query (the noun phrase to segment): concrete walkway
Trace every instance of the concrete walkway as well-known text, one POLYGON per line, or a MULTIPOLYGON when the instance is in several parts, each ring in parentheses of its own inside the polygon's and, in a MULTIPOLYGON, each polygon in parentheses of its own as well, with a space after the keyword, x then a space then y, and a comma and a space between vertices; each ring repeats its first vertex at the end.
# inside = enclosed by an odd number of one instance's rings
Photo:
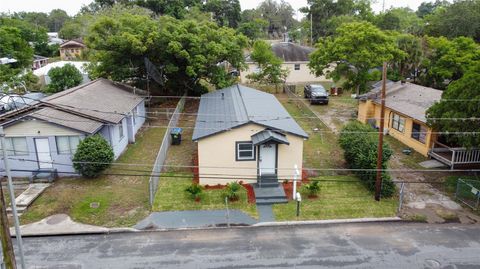
POLYGON ((257 204, 257 210, 259 217, 259 222, 274 222, 275 220, 275 218, 273 212, 272 204, 266 204, 260 205, 262 204, 257 204))
MULTIPOLYGON (((39 197, 42 192, 48 187, 51 185, 47 183, 32 183, 34 184, 30 184, 28 188, 15 199, 16 204, 18 213, 21 214, 35 199, 39 197)), ((7 208, 7 212, 11 212, 11 208, 7 208)))
POLYGON ((237 226, 252 225, 258 222, 253 218, 239 210, 229 210, 229 216, 227 221, 227 213, 226 210, 197 210, 195 211, 179 211, 157 212, 153 213, 133 227, 138 230, 161 229, 190 228, 221 227, 226 227, 228 221, 233 226, 237 226))

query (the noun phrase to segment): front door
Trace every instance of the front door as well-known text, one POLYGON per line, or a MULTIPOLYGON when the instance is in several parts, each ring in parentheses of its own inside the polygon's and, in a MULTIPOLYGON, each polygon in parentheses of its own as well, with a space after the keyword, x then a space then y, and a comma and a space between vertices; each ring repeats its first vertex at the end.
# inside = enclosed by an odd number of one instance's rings
POLYGON ((272 175, 276 174, 276 145, 274 144, 263 144, 259 146, 259 174, 262 175, 272 175))
POLYGON ((36 150, 37 154, 39 168, 42 169, 49 169, 53 168, 52 159, 50 152, 50 149, 49 142, 48 138, 36 138, 35 141, 36 150))

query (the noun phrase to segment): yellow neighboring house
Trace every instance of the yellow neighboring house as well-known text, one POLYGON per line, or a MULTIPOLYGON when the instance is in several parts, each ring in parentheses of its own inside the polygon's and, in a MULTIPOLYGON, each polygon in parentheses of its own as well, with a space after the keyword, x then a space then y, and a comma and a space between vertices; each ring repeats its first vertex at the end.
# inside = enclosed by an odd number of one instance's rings
POLYGON ((77 39, 75 40, 70 40, 65 42, 61 44, 59 49, 60 51, 60 57, 62 61, 80 59, 82 55, 82 54, 86 48, 86 46, 81 40, 77 39))
MULTIPOLYGON (((384 116, 385 122, 385 128, 391 136, 423 155, 427 157, 437 137, 426 124, 426 110, 441 99, 442 91, 435 89, 418 85, 412 83, 400 82, 389 82, 387 85, 385 104, 386 107, 384 116)), ((380 90, 381 84, 378 85, 371 91, 363 95, 359 96, 358 120, 364 123, 368 123, 378 128, 381 116, 380 105, 380 90)))

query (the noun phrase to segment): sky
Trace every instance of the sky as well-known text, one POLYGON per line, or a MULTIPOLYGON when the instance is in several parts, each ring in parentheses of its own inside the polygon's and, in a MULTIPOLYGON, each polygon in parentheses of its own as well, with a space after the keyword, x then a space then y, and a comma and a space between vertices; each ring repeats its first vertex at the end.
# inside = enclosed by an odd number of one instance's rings
MULTIPOLYGON (((59 8, 65 10, 70 15, 74 15, 80 10, 81 6, 89 4, 93 0, 15 0, 0 0, 0 12, 14 12, 25 11, 48 12, 54 9, 59 8)), ((385 0, 385 7, 386 9, 392 6, 397 7, 402 7, 407 6, 414 10, 416 10, 419 4, 425 0, 385 0)), ((248 9, 255 8, 262 1, 258 0, 240 0, 240 2, 242 9, 248 9)), ((284 0, 290 3, 295 10, 297 10, 302 7, 306 6, 307 0, 284 0)), ((374 11, 378 12, 382 10, 382 0, 376 0, 377 3, 373 4, 374 11)), ((299 12, 296 16, 302 16, 299 12)))

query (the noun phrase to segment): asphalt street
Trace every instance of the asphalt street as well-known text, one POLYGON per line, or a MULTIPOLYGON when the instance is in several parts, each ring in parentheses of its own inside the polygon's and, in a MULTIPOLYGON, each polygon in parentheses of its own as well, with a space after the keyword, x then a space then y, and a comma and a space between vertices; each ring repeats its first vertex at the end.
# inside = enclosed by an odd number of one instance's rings
POLYGON ((231 228, 203 230, 182 230, 161 232, 118 233, 112 234, 42 237, 23 238, 26 251, 26 260, 28 268, 167 268, 463 268, 480 268, 480 226, 466 226, 450 224, 438 225, 411 223, 366 223, 364 224, 350 224, 231 228))

